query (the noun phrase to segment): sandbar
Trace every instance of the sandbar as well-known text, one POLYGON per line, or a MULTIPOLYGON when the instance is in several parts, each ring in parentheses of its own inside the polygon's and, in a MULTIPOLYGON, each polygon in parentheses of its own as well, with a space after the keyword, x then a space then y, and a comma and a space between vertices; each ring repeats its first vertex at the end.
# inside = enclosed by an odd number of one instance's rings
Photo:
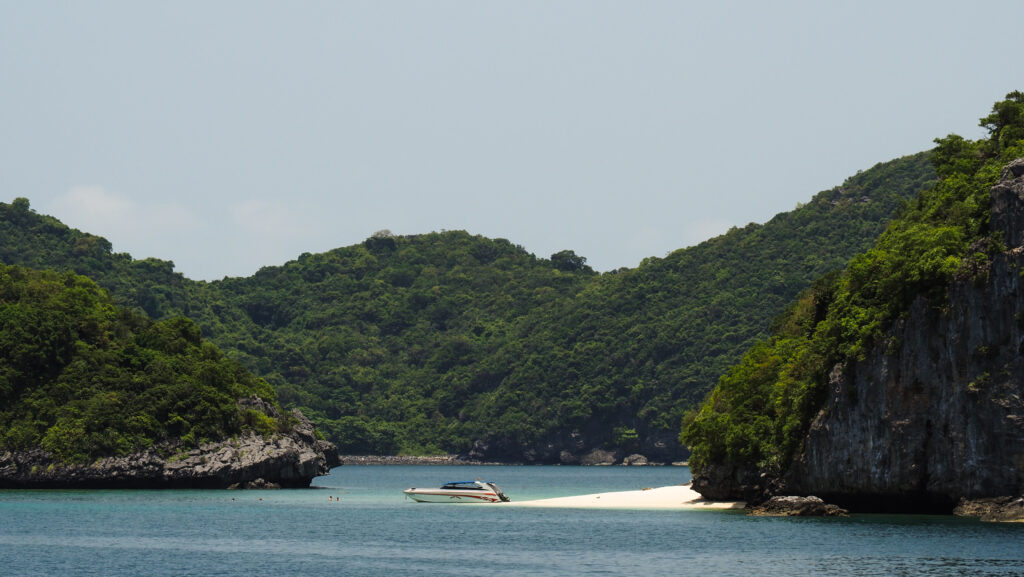
POLYGON ((672 509, 742 509, 746 504, 741 501, 710 501, 705 499, 687 484, 637 490, 588 494, 584 495, 504 503, 502 505, 526 507, 574 508, 672 509))

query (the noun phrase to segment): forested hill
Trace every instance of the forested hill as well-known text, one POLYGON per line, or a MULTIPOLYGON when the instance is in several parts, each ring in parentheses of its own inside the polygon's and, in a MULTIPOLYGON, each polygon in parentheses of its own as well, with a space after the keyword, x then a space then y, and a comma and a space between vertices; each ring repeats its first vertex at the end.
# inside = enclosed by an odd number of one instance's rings
MULTIPOLYGON (((895 210, 931 182, 935 175, 924 153, 880 164, 847 180, 843 185, 816 195, 811 201, 762 225, 752 224, 662 258, 648 258, 638 267, 600 276, 557 314, 557 324, 533 320, 528 355, 509 355, 520 363, 496 391, 498 400, 534 393, 541 399, 534 414, 527 411, 523 418, 540 428, 544 422, 571 422, 580 429, 595 423, 613 423, 624 435, 613 435, 614 444, 624 445, 634 430, 642 440, 666 442, 664 431, 677 431, 684 412, 701 401, 720 376, 756 339, 766 334, 771 323, 787 304, 817 277, 840 266, 874 240, 895 210)), ((486 398, 478 422, 497 422, 506 402, 486 398)))
POLYGON ((39 214, 32 210, 28 199, 18 197, 10 204, 0 203, 0 263, 13 264, 31 268, 71 271, 90 278, 111 293, 117 304, 141 310, 151 317, 157 319, 188 313, 190 300, 195 295, 189 290, 198 284, 174 272, 174 263, 153 258, 135 260, 128 253, 113 253, 111 244, 107 239, 68 227, 53 217, 39 214))
POLYGON ((542 259, 509 242, 454 232, 407 236, 376 235, 362 243, 263 269, 253 276, 199 284, 180 277, 166 261, 139 261, 110 252, 110 244, 31 211, 24 198, 0 207, 0 255, 4 262, 67 269, 92 276, 120 299, 159 317, 182 312, 197 321, 209 339, 275 386, 282 404, 301 407, 344 452, 466 452, 489 458, 570 462, 592 448, 611 448, 666 459, 682 456, 676 438, 683 413, 697 403, 753 340, 765 334, 771 321, 810 282, 870 246, 896 208, 932 181, 933 172, 924 153, 877 165, 763 225, 751 225, 662 258, 648 258, 637 267, 598 275, 570 250, 542 259))
POLYGON ((238 400, 256 395, 276 405, 273 389, 200 337, 200 327, 182 317, 159 321, 114 306, 108 294, 89 279, 78 275, 0 265, 0 452, 44 450, 60 463, 88 463, 99 458, 142 451, 163 443, 192 447, 203 441, 219 441, 247 429, 273 433, 289 424, 239 406, 238 400))

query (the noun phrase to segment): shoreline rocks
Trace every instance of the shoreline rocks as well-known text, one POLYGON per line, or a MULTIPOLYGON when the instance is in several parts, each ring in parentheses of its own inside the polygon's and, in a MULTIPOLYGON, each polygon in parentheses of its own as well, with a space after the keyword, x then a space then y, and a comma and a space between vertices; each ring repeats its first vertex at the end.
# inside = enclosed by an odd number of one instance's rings
POLYGON ((596 448, 579 458, 579 464, 587 466, 611 466, 621 461, 621 453, 618 451, 612 451, 596 448))
POLYGON ((638 439, 617 447, 611 441, 607 427, 598 423, 584 429, 562 430, 553 431, 543 438, 532 442, 517 442, 510 439, 498 437, 486 437, 475 440, 465 457, 472 460, 513 463, 553 465, 618 465, 642 455, 649 465, 662 465, 675 464, 688 457, 688 453, 678 440, 678 432, 660 431, 638 431, 638 439))
POLYGON ((333 444, 316 438, 313 426, 299 411, 293 411, 297 423, 289 433, 267 438, 251 432, 232 439, 204 444, 197 448, 188 448, 167 444, 125 456, 104 458, 90 464, 65 464, 57 462, 42 449, 0 453, 0 489, 114 489, 235 488, 308 487, 314 477, 326 474, 341 462, 333 444))
POLYGON ((375 465, 415 465, 419 466, 446 465, 503 465, 507 463, 481 461, 470 459, 460 455, 448 454, 446 455, 420 456, 368 455, 344 455, 339 458, 346 466, 375 465))
POLYGON ((1024 497, 1001 496, 997 497, 970 500, 962 498, 953 512, 956 516, 970 517, 977 517, 984 522, 1024 522, 1024 497))
MULTIPOLYGON (((492 461, 478 460, 465 455, 457 454, 422 456, 364 455, 343 455, 338 458, 347 466, 374 465, 412 465, 421 466, 444 465, 467 466, 536 465, 540 463, 529 463, 506 461, 492 461)), ((607 466, 611 465, 626 466, 663 466, 663 463, 649 462, 644 455, 634 454, 618 460, 611 459, 605 460, 598 458, 587 460, 578 459, 564 461, 557 464, 579 466, 607 466)), ((673 466, 686 466, 686 461, 670 463, 673 466)))
POLYGON ((847 516, 850 512, 835 505, 825 503, 822 499, 815 496, 776 496, 760 504, 748 507, 748 514, 754 516, 762 516, 785 517, 798 516, 802 517, 811 516, 847 516))

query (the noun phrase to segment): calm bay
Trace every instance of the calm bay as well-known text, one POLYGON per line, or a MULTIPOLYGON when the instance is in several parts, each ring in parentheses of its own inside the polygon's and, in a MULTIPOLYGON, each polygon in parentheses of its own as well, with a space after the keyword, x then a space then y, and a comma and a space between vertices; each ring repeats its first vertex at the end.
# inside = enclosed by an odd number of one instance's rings
POLYGON ((752 575, 1019 575, 1024 573, 1024 524, 991 524, 948 516, 855 515, 848 518, 785 519, 748 517, 741 511, 568 509, 535 509, 501 505, 421 504, 404 499, 401 489, 480 477, 497 483, 513 501, 675 485, 690 481, 686 467, 343 466, 314 481, 314 488, 299 490, 197 491, 0 491, 0 570, 5 575, 199 575, 236 576, 288 574, 366 576, 399 575, 752 575))

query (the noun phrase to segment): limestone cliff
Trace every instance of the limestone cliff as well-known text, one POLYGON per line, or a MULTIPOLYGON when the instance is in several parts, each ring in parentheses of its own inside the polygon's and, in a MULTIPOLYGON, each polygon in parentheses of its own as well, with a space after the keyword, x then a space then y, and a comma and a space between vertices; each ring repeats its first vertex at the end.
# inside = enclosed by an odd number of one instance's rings
MULTIPOLYGON (((295 423, 289 433, 267 437, 250 432, 233 439, 203 444, 197 448, 185 449, 173 444, 166 444, 126 456, 105 458, 86 465, 57 463, 43 450, 0 453, 0 488, 218 488, 241 487, 307 487, 314 477, 325 474, 340 462, 335 446, 315 437, 313 425, 299 411, 293 411, 295 423)), ((255 397, 239 401, 245 406, 276 412, 270 405, 255 397)))
POLYGON ((991 194, 991 228, 1004 233, 1006 251, 993 258, 987 270, 955 283, 940 307, 919 298, 904 317, 895 323, 886 340, 862 361, 836 368, 831 375, 826 403, 813 421, 802 450, 784 478, 767 490, 774 493, 811 494, 857 509, 950 511, 962 497, 969 499, 1024 494, 1024 224, 1024 158, 1009 164, 991 194))

